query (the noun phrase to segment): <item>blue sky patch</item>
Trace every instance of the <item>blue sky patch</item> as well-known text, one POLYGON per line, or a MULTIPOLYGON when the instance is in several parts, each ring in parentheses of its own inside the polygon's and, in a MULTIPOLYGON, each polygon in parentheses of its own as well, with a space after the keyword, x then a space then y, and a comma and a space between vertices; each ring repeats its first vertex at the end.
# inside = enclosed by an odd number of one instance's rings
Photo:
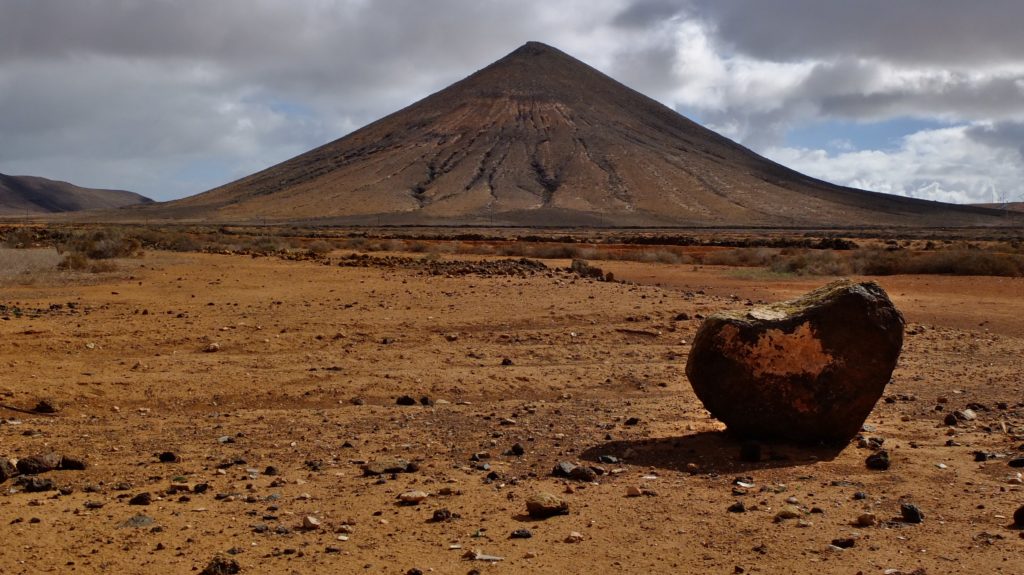
POLYGON ((894 151, 899 148, 903 137, 920 131, 949 127, 949 123, 933 120, 905 117, 881 122, 858 122, 843 120, 826 120, 810 124, 797 126, 787 132, 785 138, 785 145, 789 147, 811 149, 820 149, 835 153, 860 150, 894 151))

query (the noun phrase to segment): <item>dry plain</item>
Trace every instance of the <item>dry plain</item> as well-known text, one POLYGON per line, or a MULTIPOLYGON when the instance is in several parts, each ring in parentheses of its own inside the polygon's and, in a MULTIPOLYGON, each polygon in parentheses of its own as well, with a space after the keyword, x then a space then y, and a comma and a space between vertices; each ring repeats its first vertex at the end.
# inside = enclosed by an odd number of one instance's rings
POLYGON ((324 261, 151 251, 87 280, 2 285, 0 403, 25 409, 48 397, 62 408, 54 416, 0 410, 0 456, 18 458, 49 451, 85 459, 86 470, 47 472, 59 490, 27 494, 10 480, 0 485, 0 570, 4 573, 184 573, 203 570, 217 554, 237 562, 243 573, 586 573, 600 568, 625 573, 1024 573, 1024 537, 1010 525, 1024 495, 1018 471, 1007 462, 1024 454, 1024 279, 988 277, 892 276, 877 278, 907 318, 907 338, 892 383, 868 420, 867 437, 882 438, 893 459, 889 471, 870 471, 857 441, 836 450, 766 443, 762 462, 741 461, 739 445, 701 408, 683 374, 690 342, 703 314, 792 297, 832 279, 736 273, 734 268, 630 262, 600 262, 618 281, 595 281, 564 271, 567 260, 544 260, 547 270, 524 265, 431 268, 369 262, 365 267, 337 266, 346 253, 333 251, 324 261), (540 490, 566 499, 570 513, 537 521, 526 514, 525 500, 540 490), (551 476, 552 467, 563 461, 601 468, 593 483, 551 476), (414 461, 414 472, 370 476, 361 466, 389 458, 414 461), (901 502, 914 502, 925 514, 920 525, 899 521, 901 502), (948 427, 945 415, 970 406, 978 418, 948 427), (429 494, 420 504, 401 505, 397 496, 413 489, 429 494), (797 507, 796 518, 775 519, 786 506, 797 507), (867 512, 877 517, 875 525, 854 525, 867 512), (143 492, 151 495, 148 506, 128 503, 143 492), (475 551, 503 560, 467 559, 475 551), (395 404, 406 394, 416 405, 395 404), (746 512, 727 511, 741 501, 746 512), (524 528, 531 538, 510 537, 524 528))

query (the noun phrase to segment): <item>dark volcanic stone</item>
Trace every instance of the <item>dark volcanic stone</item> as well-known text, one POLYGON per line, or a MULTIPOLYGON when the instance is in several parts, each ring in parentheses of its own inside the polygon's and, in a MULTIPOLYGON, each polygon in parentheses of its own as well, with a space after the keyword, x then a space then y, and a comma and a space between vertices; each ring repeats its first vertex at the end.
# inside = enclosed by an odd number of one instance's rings
POLYGON ((216 556, 211 561, 200 573, 200 575, 234 575, 240 573, 241 569, 240 565, 235 560, 226 558, 222 556, 216 556))
POLYGON ((577 466, 571 462, 567 462, 563 461, 558 463, 554 467, 552 471, 552 475, 558 477, 569 477, 572 472, 577 466))
POLYGON ((924 515, 916 505, 908 503, 903 503, 901 506, 901 514, 903 521, 907 523, 918 524, 923 522, 924 515))
POLYGON ((17 468, 9 462, 6 458, 0 457, 0 484, 5 481, 18 475, 17 468))
POLYGON ((1014 526, 1021 528, 1024 528, 1024 504, 1015 511, 1013 516, 1014 520, 1014 526))
POLYGON ((51 491, 57 488, 51 479, 35 477, 27 477, 23 476, 18 478, 17 484, 23 487, 26 492, 33 493, 51 491))
POLYGON ((891 465, 890 458, 888 452, 883 449, 868 456, 865 462, 867 468, 869 469, 881 471, 888 470, 891 465))
POLYGON ((854 437, 885 389, 902 348, 904 321, 881 287, 872 282, 861 283, 839 280, 792 301, 714 314, 706 319, 696 334, 687 364, 687 375, 695 392, 712 415, 724 422, 731 432, 747 438, 779 438, 805 443, 843 443, 854 437))
POLYGON ((584 466, 577 466, 571 470, 569 474, 569 478, 577 481, 588 482, 593 482, 597 480, 597 473, 591 468, 584 466))
POLYGON ((842 549, 846 549, 854 547, 855 543, 855 539, 847 537, 848 538, 841 538, 833 539, 831 543, 834 546, 842 549))
POLYGON ((53 414, 60 412, 60 407, 58 403, 51 399, 41 399, 33 409, 34 413, 53 414))
POLYGON ((77 457, 69 456, 66 455, 61 458, 59 469, 64 470, 84 470, 87 468, 87 464, 85 460, 77 457))
POLYGON ((396 405, 403 406, 413 406, 417 404, 416 400, 412 397, 408 395, 404 395, 396 398, 396 405))
POLYGON ((136 495, 129 500, 129 505, 150 505, 152 502, 152 497, 151 493, 147 492, 143 492, 136 495))
POLYGON ((20 473, 28 475, 39 474, 57 469, 60 465, 62 457, 56 453, 51 452, 49 453, 41 454, 28 457, 21 459, 17 462, 17 468, 20 473))
POLYGON ((159 454, 158 457, 159 461, 163 463, 176 463, 181 461, 180 457, 173 452, 167 451, 159 454))

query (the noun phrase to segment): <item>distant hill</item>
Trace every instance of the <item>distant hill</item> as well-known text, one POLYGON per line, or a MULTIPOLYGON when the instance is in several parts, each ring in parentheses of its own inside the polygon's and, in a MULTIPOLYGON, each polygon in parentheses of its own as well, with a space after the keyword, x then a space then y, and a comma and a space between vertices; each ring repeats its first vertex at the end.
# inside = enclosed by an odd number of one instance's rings
POLYGON ((412 105, 333 142, 252 175, 198 195, 133 213, 216 221, 268 220, 360 224, 425 224, 658 226, 663 225, 712 226, 866 226, 889 225, 932 226, 1005 224, 994 211, 857 190, 811 178, 762 157, 550 46, 531 41, 488 67, 412 105))
POLYGON ((66 182, 31 176, 11 176, 0 174, 0 215, 35 215, 97 209, 108 209, 153 202, 148 198, 129 191, 83 188, 66 182))
POLYGON ((1010 202, 1006 203, 994 203, 974 204, 975 206, 992 209, 1003 211, 1024 212, 1024 202, 1010 202))

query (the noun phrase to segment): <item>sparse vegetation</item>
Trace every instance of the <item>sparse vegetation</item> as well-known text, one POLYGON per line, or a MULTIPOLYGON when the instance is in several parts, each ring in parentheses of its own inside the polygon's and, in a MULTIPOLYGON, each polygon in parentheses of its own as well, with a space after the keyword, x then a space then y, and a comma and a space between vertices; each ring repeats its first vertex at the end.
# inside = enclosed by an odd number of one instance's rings
POLYGON ((1019 233, 1009 230, 962 231, 944 238, 931 231, 909 230, 899 237, 888 237, 880 230, 874 234, 861 230, 848 233, 857 242, 829 233, 755 230, 701 231, 690 234, 639 232, 584 231, 519 234, 498 229, 487 233, 454 229, 416 233, 386 231, 354 231, 338 228, 211 226, 158 226, 84 227, 76 229, 14 226, 0 229, 1 245, 14 248, 54 246, 66 253, 64 269, 101 270, 111 267, 103 260, 134 255, 144 249, 279 256, 291 259, 323 259, 335 250, 363 252, 418 253, 433 257, 468 255, 599 261, 632 261, 671 265, 712 265, 761 269, 785 275, 870 275, 925 274, 1024 276, 1024 250, 1019 233))

